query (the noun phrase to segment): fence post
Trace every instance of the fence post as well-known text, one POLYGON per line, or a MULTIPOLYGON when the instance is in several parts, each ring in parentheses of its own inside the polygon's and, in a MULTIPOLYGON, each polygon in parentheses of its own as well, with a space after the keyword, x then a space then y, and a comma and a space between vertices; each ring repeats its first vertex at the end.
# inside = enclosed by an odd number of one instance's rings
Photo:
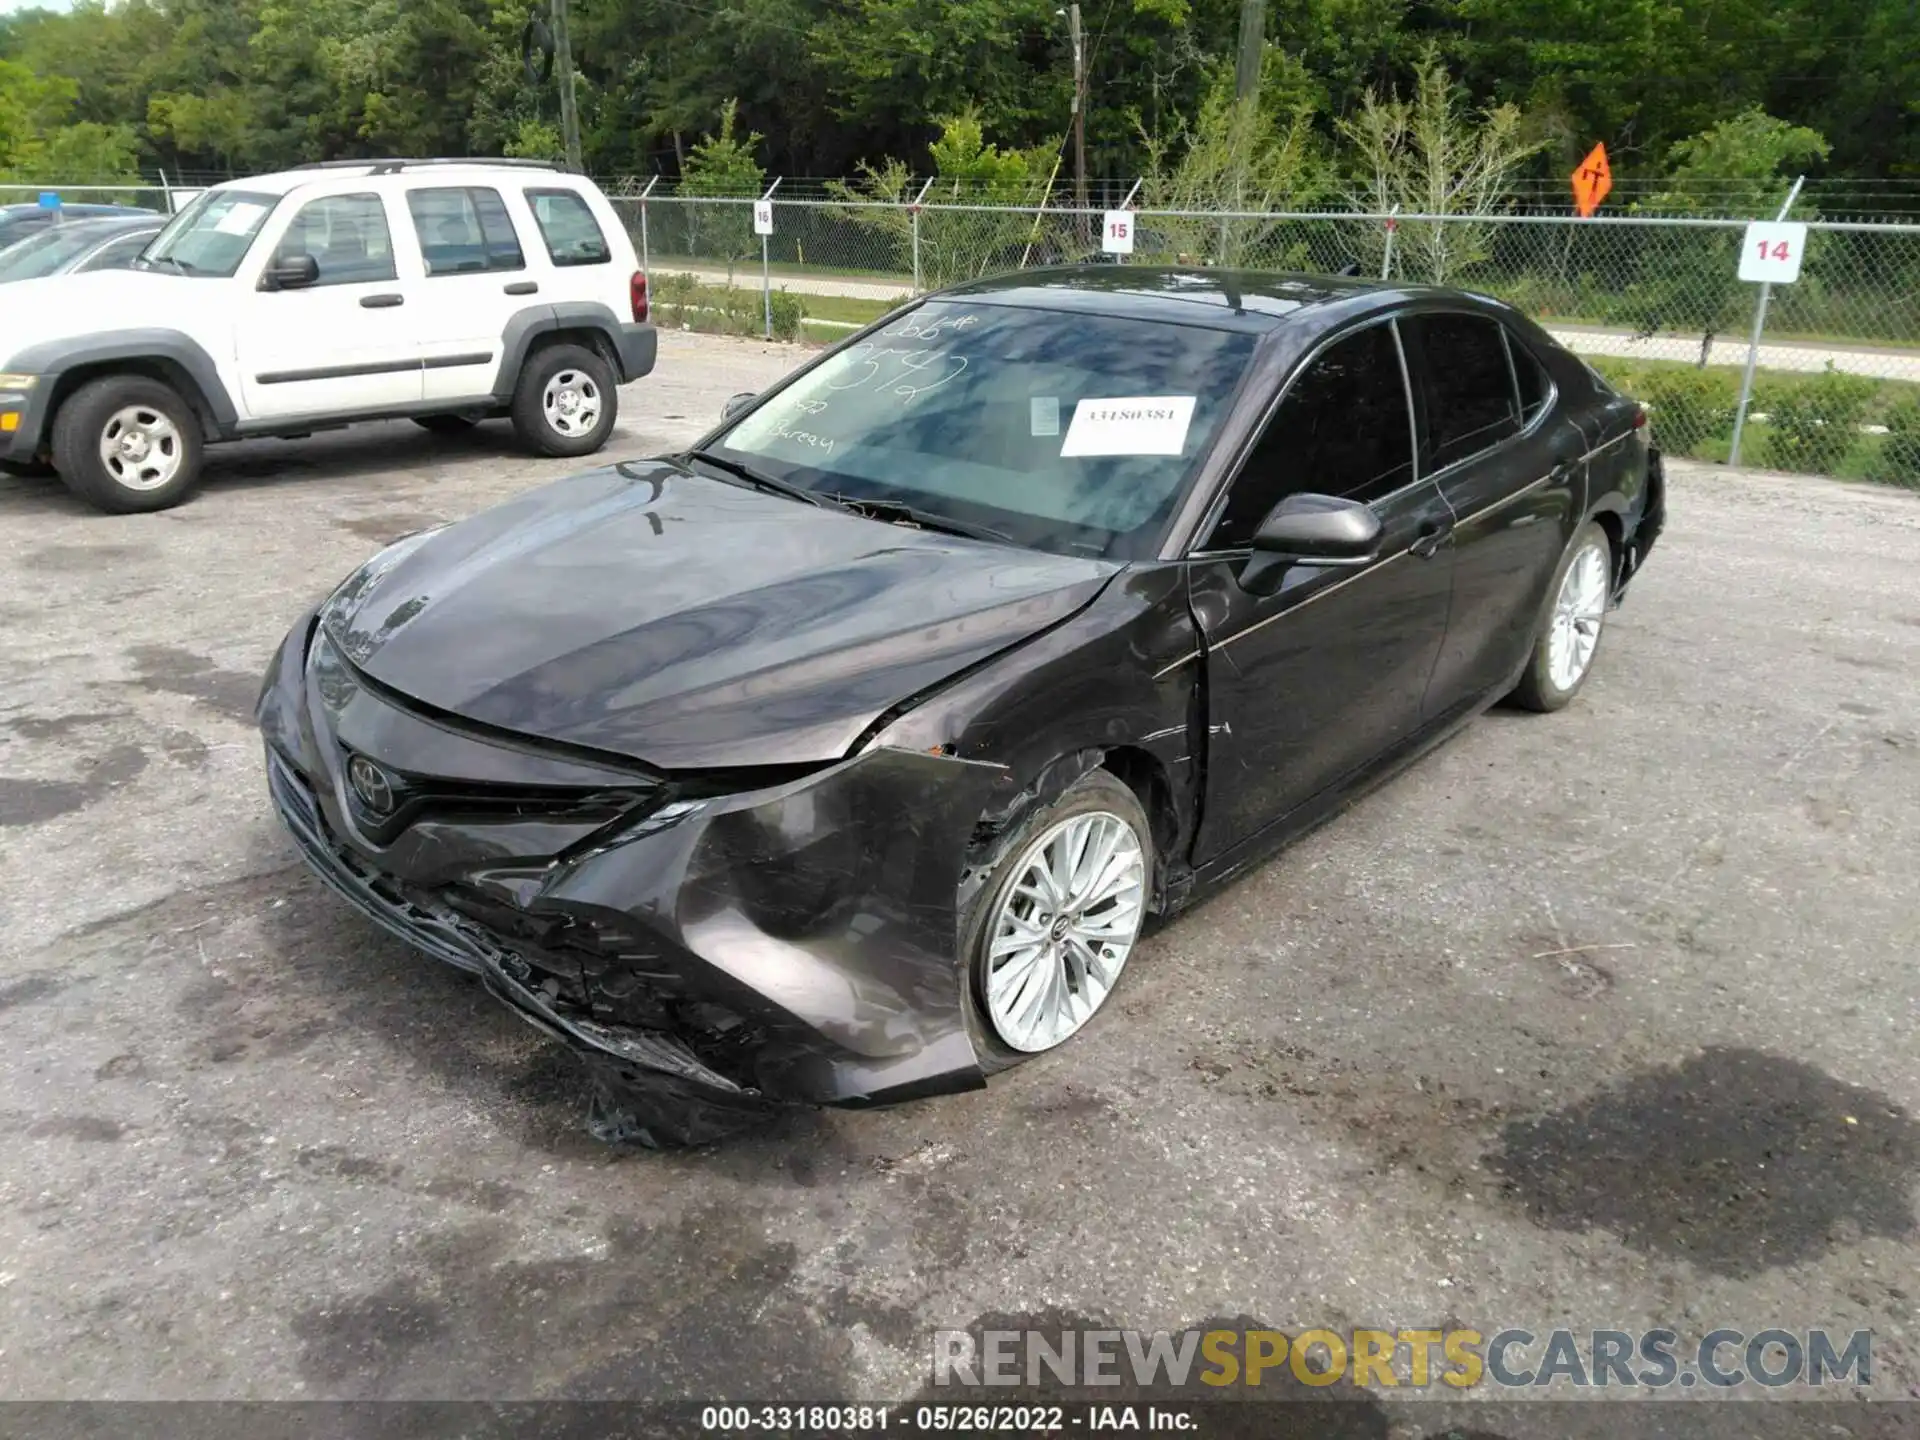
POLYGON ((660 176, 656 173, 650 180, 639 198, 641 233, 641 245, 642 273, 647 275, 651 284, 651 274, 647 200, 660 176))
MULTIPOLYGON (((1762 281, 1758 296, 1747 358, 1738 400, 1728 463, 1736 468, 1740 463, 1744 426, 1749 408, 1757 364, 1757 353, 1762 340, 1766 315, 1770 299, 1771 283, 1762 281)), ((1804 176, 1795 180, 1776 220, 1784 222, 1804 183, 1804 176)))
POLYGON ((1392 207, 1385 221, 1385 238, 1383 264, 1380 279, 1385 280, 1390 279, 1398 222, 1397 218, 1400 207, 1397 201, 1392 207))
POLYGON ((912 295, 916 297, 921 293, 922 283, 921 248, 921 223, 922 203, 933 182, 930 176, 910 207, 912 246, 912 295))
MULTIPOLYGON (((762 234, 761 240, 763 267, 763 301, 764 339, 771 340, 771 318, 769 236, 762 234)), ((782 178, 776 177, 761 199, 769 203, 782 178)))

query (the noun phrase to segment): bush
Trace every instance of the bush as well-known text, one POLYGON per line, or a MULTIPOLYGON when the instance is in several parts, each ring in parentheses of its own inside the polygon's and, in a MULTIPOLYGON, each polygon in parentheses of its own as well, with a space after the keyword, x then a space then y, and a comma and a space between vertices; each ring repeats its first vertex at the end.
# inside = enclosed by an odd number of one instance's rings
POLYGON ((1847 455, 1861 439, 1861 419, 1880 387, 1874 380, 1835 370, 1830 361, 1825 371, 1805 378, 1778 378, 1756 388, 1753 409, 1767 416, 1759 452, 1762 463, 1778 469, 1821 474, 1836 474, 1847 455))
POLYGON ((1650 409, 1655 437, 1670 451, 1704 458, 1707 452, 1719 453, 1716 444, 1730 443, 1738 400, 1738 379, 1729 372, 1688 367, 1650 371, 1633 397, 1644 401, 1650 409))
POLYGON ((1868 474, 1871 479, 1913 487, 1920 487, 1920 395, 1909 395, 1897 399, 1890 403, 1883 417, 1887 432, 1868 474))
POLYGON ((1619 392, 1648 405, 1657 442, 1667 454, 1725 461, 1738 399, 1739 377, 1736 372, 1720 368, 1706 370, 1679 363, 1638 361, 1595 355, 1588 360, 1619 392))
POLYGON ((781 341, 793 341, 799 337, 801 325, 805 312, 801 298, 782 288, 771 293, 771 322, 772 338, 781 341))

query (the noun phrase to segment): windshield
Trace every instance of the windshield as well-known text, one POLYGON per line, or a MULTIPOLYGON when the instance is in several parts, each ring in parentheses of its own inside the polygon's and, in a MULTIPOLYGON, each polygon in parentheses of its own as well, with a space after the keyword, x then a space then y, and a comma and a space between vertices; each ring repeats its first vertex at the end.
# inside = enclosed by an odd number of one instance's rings
POLYGON ((774 479, 843 500, 888 502, 1003 533, 1021 545, 1061 553, 1133 559, 1148 552, 1231 401, 1253 349, 1252 336, 1192 326, 958 302, 924 304, 806 373, 722 434, 713 451, 774 479))
POLYGON ((88 250, 102 238, 104 233, 88 226, 54 225, 47 228, 0 251, 0 282, 37 278, 55 273, 63 264, 88 250))
POLYGON ((236 272, 253 239, 280 197, 274 195, 230 190, 216 190, 204 192, 170 222, 141 257, 138 268, 171 270, 186 274, 229 278, 236 272))

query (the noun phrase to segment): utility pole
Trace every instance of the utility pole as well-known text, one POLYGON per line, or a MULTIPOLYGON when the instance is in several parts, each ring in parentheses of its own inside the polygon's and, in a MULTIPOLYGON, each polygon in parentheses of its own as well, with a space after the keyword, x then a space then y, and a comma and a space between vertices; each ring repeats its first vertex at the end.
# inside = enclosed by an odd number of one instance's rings
POLYGON ((568 0, 551 0, 552 29, 560 97, 561 120, 567 167, 572 173, 583 173, 576 95, 568 22, 568 0))
POLYGON ((1071 111, 1074 131, 1076 188, 1076 205, 1083 213, 1087 207, 1085 140, 1085 83, 1084 56, 1080 5, 1076 1, 1068 7, 1074 74, 1073 98, 1071 111))
POLYGON ((1243 101, 1257 96, 1261 77, 1265 0, 1241 0, 1239 51, 1236 70, 1236 99, 1243 101))

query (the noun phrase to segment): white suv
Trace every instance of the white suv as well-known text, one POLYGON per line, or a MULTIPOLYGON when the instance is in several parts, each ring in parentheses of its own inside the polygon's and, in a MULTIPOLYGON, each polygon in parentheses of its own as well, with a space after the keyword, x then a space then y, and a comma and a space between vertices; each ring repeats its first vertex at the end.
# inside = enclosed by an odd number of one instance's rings
POLYGON ((197 484, 206 443, 259 436, 292 437, 373 418, 410 417, 432 431, 458 430, 490 416, 510 416, 521 441, 547 456, 586 455, 604 446, 617 418, 617 386, 651 371, 658 337, 647 321, 647 289, 624 226, 591 180, 528 161, 398 161, 334 163, 225 183, 200 194, 154 241, 133 269, 26 281, 10 287, 0 325, 0 464, 14 471, 50 464, 74 491, 110 512, 151 511, 179 504, 197 484))

